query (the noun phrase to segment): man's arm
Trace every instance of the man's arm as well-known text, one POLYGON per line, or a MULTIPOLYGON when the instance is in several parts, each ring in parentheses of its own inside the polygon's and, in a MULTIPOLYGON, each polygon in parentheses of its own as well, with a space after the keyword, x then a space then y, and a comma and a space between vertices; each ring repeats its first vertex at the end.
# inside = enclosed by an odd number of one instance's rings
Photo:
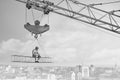
POLYGON ((32 57, 34 54, 34 48, 32 51, 32 57))

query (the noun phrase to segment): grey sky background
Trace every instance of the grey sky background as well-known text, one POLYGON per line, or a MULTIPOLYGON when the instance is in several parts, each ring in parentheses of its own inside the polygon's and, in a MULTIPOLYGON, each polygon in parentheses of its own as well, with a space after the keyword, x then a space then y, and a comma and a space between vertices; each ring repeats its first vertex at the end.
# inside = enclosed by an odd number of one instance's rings
POLYGON ((1 0, 0 3, 0 28, 1 26, 0 33, 0 37, 1 35, 0 40, 0 41, 4 40, 8 40, 10 38, 17 38, 21 39, 24 35, 25 34, 24 29, 22 26, 23 26, 24 20, 24 6, 18 3, 14 0, 1 0))
MULTIPOLYGON (((115 34, 110 32, 99 29, 95 29, 95 27, 81 22, 64 17, 56 14, 50 13, 49 16, 50 31, 47 32, 42 35, 43 36, 39 38, 39 45, 38 44, 33 38, 28 31, 24 29, 25 19, 25 5, 14 0, 0 0, 0 63, 4 63, 11 64, 10 60, 10 56, 14 54, 21 55, 27 55, 31 56, 31 50, 37 45, 40 46, 40 54, 43 56, 52 56, 54 60, 54 64, 51 65, 53 65, 57 64, 61 65, 68 64, 72 65, 81 64, 87 64, 104 65, 108 65, 120 64, 120 35, 115 34)), ((112 10, 116 10, 120 9, 120 3, 115 3, 113 4, 101 6, 97 7, 108 11, 112 10)), ((83 3, 89 4, 94 3, 108 2, 108 0, 77 0, 83 3)), ((32 16, 30 11, 28 11, 28 21, 33 22, 32 16)), ((44 16, 42 22, 40 23, 44 24, 47 23, 48 16, 44 16)), ((36 12, 35 18, 40 19, 40 12, 36 12)), ((109 2, 112 1, 116 1, 114 0, 109 0, 109 2)), ((20 64, 18 63, 13 63, 16 64, 20 64)), ((56 2, 58 1, 53 1, 56 2)))

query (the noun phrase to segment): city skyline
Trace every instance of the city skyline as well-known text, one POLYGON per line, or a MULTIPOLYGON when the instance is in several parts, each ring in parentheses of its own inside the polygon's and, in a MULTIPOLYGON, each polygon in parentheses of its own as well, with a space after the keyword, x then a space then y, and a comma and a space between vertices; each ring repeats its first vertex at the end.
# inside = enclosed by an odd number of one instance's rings
MULTIPOLYGON (((52 13, 49 14, 49 20, 50 30, 42 35, 43 36, 39 37, 38 43, 24 27, 25 21, 25 4, 20 3, 14 0, 1 0, 0 3, 0 11, 1 9, 0 18, 0 63, 11 64, 20 64, 18 63, 12 63, 11 60, 11 55, 25 55, 30 56, 32 55, 31 51, 36 45, 40 47, 39 52, 41 56, 49 56, 53 58, 54 62, 54 63, 49 65, 57 65, 55 64, 62 65, 68 65, 85 64, 106 65, 112 65, 116 64, 120 65, 119 60, 120 62, 120 35, 112 33, 108 31, 103 30, 87 24, 71 19, 52 13)), ((99 6, 98 7, 100 8, 107 11, 120 9, 120 3, 116 3, 107 5, 99 6)), ((41 24, 45 24, 48 23, 48 15, 43 16, 42 20, 41 17, 41 12, 40 12, 33 10, 35 18, 40 20, 41 18, 41 24)), ((89 4, 94 3, 108 2, 108 1, 100 0, 89 0, 91 1, 79 0, 83 3, 89 4)), ((34 21, 30 10, 28 10, 27 17, 28 17, 27 21, 28 21, 32 24, 34 21)), ((109 0, 109 3, 111 1, 115 1, 113 0, 109 0)), ((44 64, 47 65, 49 64, 44 64)))

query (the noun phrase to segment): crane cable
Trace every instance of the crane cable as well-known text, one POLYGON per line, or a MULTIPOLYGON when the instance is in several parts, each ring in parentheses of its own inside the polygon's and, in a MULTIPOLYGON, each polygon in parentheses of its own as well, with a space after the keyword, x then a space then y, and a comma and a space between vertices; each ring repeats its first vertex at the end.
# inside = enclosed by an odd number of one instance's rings
POLYGON ((25 23, 27 23, 27 8, 25 6, 25 23))
POLYGON ((33 10, 34 9, 31 10, 33 21, 35 21, 35 16, 33 10))
MULTIPOLYGON (((44 53, 46 53, 44 49, 39 42, 38 38, 33 38, 36 40, 39 47, 44 53)), ((33 10, 31 10, 33 19, 34 22, 35 20, 35 16, 33 10)), ((44 14, 43 13, 40 20, 40 22, 42 18, 44 14)))
POLYGON ((48 15, 48 26, 49 24, 49 13, 48 15))
MULTIPOLYGON (((27 19, 28 15, 27 8, 25 8, 25 23, 27 23, 27 19)), ((35 17, 33 11, 34 10, 31 10, 32 14, 33 21, 35 21, 35 17)), ((35 38, 35 40, 37 40, 37 42, 39 46, 40 48, 41 46, 38 41, 38 39, 35 38)), ((41 47, 41 49, 42 49, 42 48, 41 47)), ((35 42, 35 41, 34 41, 34 42, 35 42)))
MULTIPOLYGON (((25 8, 25 23, 27 23, 28 13, 28 11, 26 7, 25 8)), ((37 40, 38 45, 42 50, 45 54, 46 56, 46 53, 44 49, 40 44, 37 37, 36 39, 35 37, 36 42, 37 40)), ((35 21, 35 16, 33 10, 34 9, 31 10, 33 21, 35 21)), ((43 18, 44 14, 42 14, 40 18, 40 22, 42 18, 43 18)), ((48 15, 48 21, 47 21, 49 25, 49 13, 48 15)))
POLYGON ((103 3, 100 4, 104 5, 107 4, 111 4, 120 2, 120 0, 119 1, 115 1, 103 3))
POLYGON ((89 5, 94 6, 101 5, 105 5, 109 4, 118 3, 120 2, 120 0, 118 1, 114 1, 110 2, 98 3, 89 4, 89 5))
MULTIPOLYGON (((36 42, 37 40, 38 46, 41 48, 39 49, 43 49, 41 50, 46 54, 45 50, 44 49, 39 42, 38 38, 35 38, 36 42)), ((33 10, 31 10, 32 12, 33 21, 35 21, 35 16, 33 10)), ((43 18, 44 14, 42 14, 40 18, 40 22, 42 18, 43 18)), ((49 15, 48 18, 49 19, 49 15)), ((48 21, 49 24, 49 20, 48 21)))
POLYGON ((38 45, 46 56, 48 56, 46 53, 45 49, 43 49, 45 48, 40 45, 42 44, 40 44, 38 39, 36 39, 36 40, 38 44, 38 45))
MULTIPOLYGON (((33 21, 35 21, 35 16, 32 8, 31 12, 32 12, 33 21)), ((40 22, 45 14, 43 13, 40 18, 40 22)), ((49 24, 49 13, 48 15, 47 24, 49 24)))

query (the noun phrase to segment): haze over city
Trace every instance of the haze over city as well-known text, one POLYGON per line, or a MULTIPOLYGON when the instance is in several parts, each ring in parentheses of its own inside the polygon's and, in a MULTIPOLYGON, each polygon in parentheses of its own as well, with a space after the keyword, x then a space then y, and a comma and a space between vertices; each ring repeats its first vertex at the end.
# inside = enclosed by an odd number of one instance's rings
MULTIPOLYGON (((26 30, 25 30, 24 26, 25 22, 25 4, 20 3, 14 0, 0 0, 0 63, 8 64, 12 64, 11 59, 11 55, 25 55, 30 56, 32 55, 32 51, 35 46, 39 46, 39 52, 41 56, 49 56, 53 58, 53 63, 48 65, 72 65, 83 64, 87 65, 91 64, 98 65, 113 65, 117 64, 120 65, 120 35, 109 32, 102 29, 96 28, 95 27, 66 17, 58 15, 59 14, 51 13, 49 15, 49 20, 50 30, 43 34, 42 35, 42 36, 38 38, 38 42, 32 37, 31 33, 26 30)), ((103 5, 102 7, 98 7, 100 8, 107 11, 120 9, 120 3, 113 3, 115 4, 103 5)), ((109 1, 101 0, 91 0, 87 1, 83 0, 78 0, 81 2, 87 4, 104 2, 108 2, 109 1)), ((33 18, 31 12, 32 11, 28 11, 27 17, 28 17, 27 21, 28 21, 32 24, 34 23, 33 18)), ((41 20, 41 24, 45 24, 48 23, 48 15, 45 15, 41 20)), ((35 11, 35 19, 36 19, 40 20, 41 12, 37 11, 35 11)), ((108 0, 111 1, 115 1, 113 0, 108 0)), ((13 63, 16 64, 20 64, 18 63, 13 63)), ((27 64, 30 65, 32 64, 27 64)), ((40 64, 35 64, 38 65, 40 64)), ((46 65, 48 64, 43 64, 46 65)))

